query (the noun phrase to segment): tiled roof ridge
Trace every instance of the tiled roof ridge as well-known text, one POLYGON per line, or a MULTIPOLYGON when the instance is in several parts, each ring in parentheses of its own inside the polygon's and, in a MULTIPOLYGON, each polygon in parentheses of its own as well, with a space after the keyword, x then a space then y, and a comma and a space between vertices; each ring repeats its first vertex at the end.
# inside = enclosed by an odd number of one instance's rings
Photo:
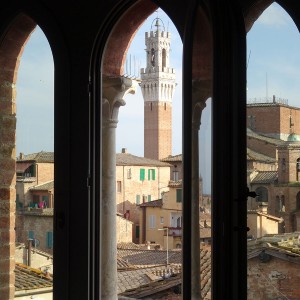
POLYGON ((158 207, 163 205, 162 199, 156 199, 158 200, 154 200, 147 202, 146 202, 139 204, 139 206, 144 207, 158 207))
POLYGON ((126 165, 131 166, 129 165, 146 166, 167 166, 165 167, 171 166, 170 164, 166 162, 162 162, 162 161, 149 158, 137 156, 129 153, 116 153, 116 165, 126 165))
POLYGON ((167 157, 160 159, 162 161, 182 161, 182 154, 178 154, 176 155, 170 155, 167 157))

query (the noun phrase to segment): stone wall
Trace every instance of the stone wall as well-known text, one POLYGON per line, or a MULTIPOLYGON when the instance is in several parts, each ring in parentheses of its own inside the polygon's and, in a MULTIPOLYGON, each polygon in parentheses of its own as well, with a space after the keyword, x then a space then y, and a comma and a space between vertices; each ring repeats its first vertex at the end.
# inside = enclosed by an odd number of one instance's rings
POLYGON ((133 235, 132 231, 133 227, 133 223, 120 216, 117 216, 117 221, 116 219, 117 225, 117 243, 121 243, 122 242, 127 243, 131 243, 132 241, 132 235, 133 235))

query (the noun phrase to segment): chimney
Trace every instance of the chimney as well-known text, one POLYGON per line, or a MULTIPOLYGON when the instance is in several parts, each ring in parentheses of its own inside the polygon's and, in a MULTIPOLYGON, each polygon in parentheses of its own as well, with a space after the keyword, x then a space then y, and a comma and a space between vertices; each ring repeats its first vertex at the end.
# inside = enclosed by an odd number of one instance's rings
POLYGON ((20 152, 20 157, 19 155, 20 160, 24 159, 24 153, 20 152))
POLYGON ((273 103, 276 103, 275 95, 273 95, 273 103))
POLYGON ((122 148, 122 153, 128 154, 126 153, 128 153, 127 148, 122 148))

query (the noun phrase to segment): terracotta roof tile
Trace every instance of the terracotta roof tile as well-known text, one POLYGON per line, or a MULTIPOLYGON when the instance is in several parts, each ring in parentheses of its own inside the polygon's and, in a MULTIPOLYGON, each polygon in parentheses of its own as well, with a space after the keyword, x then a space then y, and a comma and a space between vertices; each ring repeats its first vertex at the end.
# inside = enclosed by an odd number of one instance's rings
POLYGON ((132 166, 144 166, 163 167, 170 167, 171 165, 165 162, 164 162, 157 160, 141 157, 137 156, 127 153, 117 153, 116 156, 116 165, 123 166, 123 165, 132 166))
POLYGON ((141 203, 139 206, 142 207, 162 207, 163 205, 162 199, 157 199, 159 200, 148 201, 150 202, 141 203))
POLYGON ((53 284, 53 281, 51 277, 47 277, 42 271, 27 266, 19 263, 16 263, 15 272, 15 287, 16 291, 25 290, 37 289, 44 288, 48 288, 46 287, 52 288, 53 284))
POLYGON ((175 156, 169 155, 168 157, 161 159, 161 161, 168 162, 182 162, 182 154, 177 154, 179 155, 173 155, 175 156))
POLYGON ((39 190, 48 191, 54 189, 54 180, 47 182, 42 184, 31 187, 30 190, 39 190))
POLYGON ((261 171, 252 179, 251 184, 262 183, 260 184, 267 183, 272 183, 277 180, 278 176, 278 172, 276 171, 261 171))
POLYGON ((50 162, 50 163, 54 162, 54 152, 49 152, 41 151, 41 152, 24 155, 23 158, 18 157, 17 159, 17 163, 19 161, 27 161, 44 162, 50 162))

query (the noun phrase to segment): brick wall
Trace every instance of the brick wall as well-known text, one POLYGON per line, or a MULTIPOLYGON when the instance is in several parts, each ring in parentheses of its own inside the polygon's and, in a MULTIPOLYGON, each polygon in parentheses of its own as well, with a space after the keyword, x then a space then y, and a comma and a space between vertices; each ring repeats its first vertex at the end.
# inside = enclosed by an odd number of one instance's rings
POLYGON ((276 104, 278 105, 270 105, 248 106, 247 109, 247 126, 256 132, 268 134, 270 136, 286 140, 289 134, 293 132, 300 135, 300 109, 283 105, 276 104), (290 126, 290 115, 292 118, 292 126, 290 126))
POLYGON ((158 159, 162 159, 167 157, 172 154, 172 102, 146 101, 144 107, 144 156, 149 158, 158 159))
POLYGON ((247 299, 250 300, 278 299, 284 295, 287 299, 300 299, 300 289, 299 264, 298 264, 281 259, 272 257, 270 261, 265 263, 261 262, 259 258, 256 257, 248 260, 248 295, 247 299))

